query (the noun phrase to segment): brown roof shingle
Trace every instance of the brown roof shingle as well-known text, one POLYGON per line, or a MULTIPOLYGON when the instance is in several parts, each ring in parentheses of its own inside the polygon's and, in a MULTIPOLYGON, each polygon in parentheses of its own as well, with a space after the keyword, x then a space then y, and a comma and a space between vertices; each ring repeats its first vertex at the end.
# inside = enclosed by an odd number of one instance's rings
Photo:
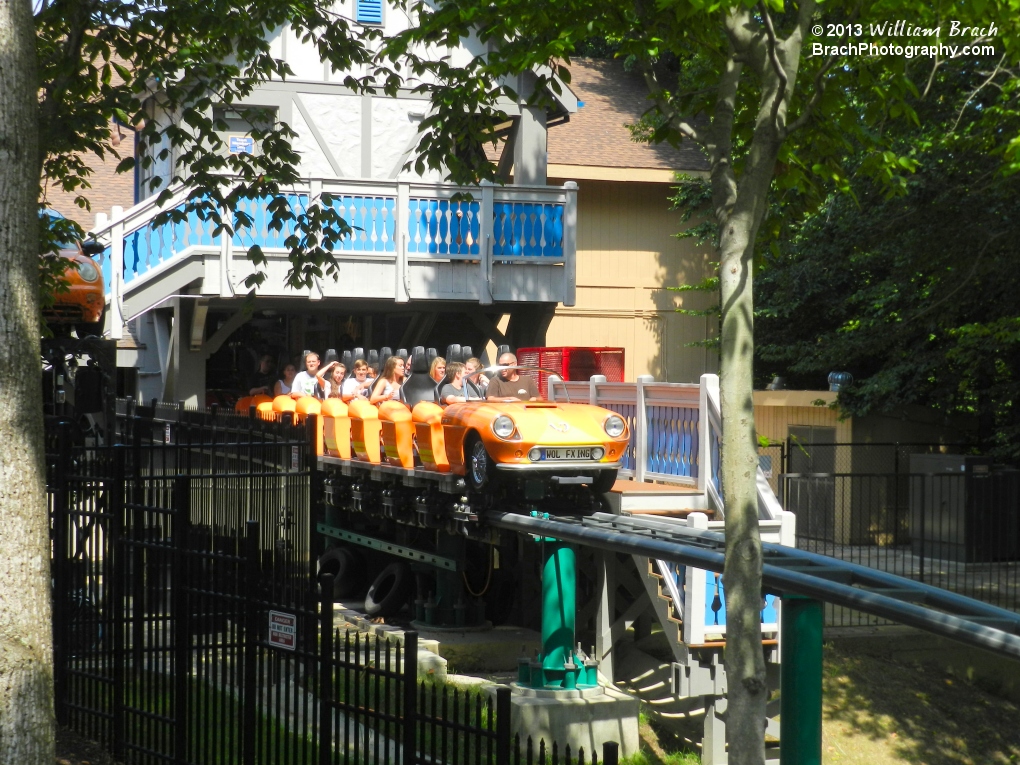
POLYGON ((634 141, 627 126, 636 124, 651 104, 647 97, 648 90, 640 74, 626 71, 621 60, 573 59, 569 67, 572 79, 570 87, 584 106, 571 116, 568 123, 554 127, 548 132, 548 160, 550 164, 609 167, 664 169, 684 171, 705 171, 709 169, 707 159, 697 145, 686 141, 678 149, 666 144, 652 144, 634 141))

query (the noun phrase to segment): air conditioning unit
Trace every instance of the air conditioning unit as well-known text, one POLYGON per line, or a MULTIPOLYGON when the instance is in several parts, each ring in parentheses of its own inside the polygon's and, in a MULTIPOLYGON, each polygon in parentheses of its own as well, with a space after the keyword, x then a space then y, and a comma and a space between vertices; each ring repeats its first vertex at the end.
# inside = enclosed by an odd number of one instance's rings
MULTIPOLYGON (((518 349, 517 355, 518 363, 524 366, 536 366, 555 372, 561 379, 569 381, 588 381, 592 375, 605 375, 607 382, 623 382, 624 368, 624 349, 609 347, 536 347, 518 349)), ((548 372, 528 373, 535 381, 540 391, 547 391, 548 372)))

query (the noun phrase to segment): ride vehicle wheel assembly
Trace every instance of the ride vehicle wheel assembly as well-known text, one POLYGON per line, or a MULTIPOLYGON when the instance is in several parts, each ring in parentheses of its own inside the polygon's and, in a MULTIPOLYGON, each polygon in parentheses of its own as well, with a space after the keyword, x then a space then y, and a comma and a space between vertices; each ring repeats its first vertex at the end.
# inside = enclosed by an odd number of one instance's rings
POLYGON ((363 571, 364 567, 361 557, 357 552, 347 547, 337 546, 328 549, 321 555, 318 561, 318 574, 328 573, 334 576, 333 596, 335 601, 360 596, 364 591, 363 571))
POLYGON ((467 483, 472 489, 479 491, 487 487, 492 483, 495 472, 494 462, 485 447, 483 442, 477 434, 472 434, 467 440, 465 446, 465 462, 467 483))
POLYGON ((603 470, 597 474, 592 485, 592 490, 597 494, 603 494, 611 491, 617 479, 618 470, 603 470))
POLYGON ((409 565, 402 562, 397 562, 385 567, 372 584, 365 599, 365 611, 367 615, 380 617, 391 616, 399 612, 408 599, 414 579, 409 565))

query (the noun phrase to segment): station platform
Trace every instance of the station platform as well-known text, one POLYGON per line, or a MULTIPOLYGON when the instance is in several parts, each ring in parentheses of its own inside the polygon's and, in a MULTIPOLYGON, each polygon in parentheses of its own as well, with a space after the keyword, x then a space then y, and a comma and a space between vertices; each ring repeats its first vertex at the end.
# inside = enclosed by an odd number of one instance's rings
POLYGON ((713 512, 709 507, 704 493, 695 487, 689 486, 618 480, 607 495, 611 512, 624 515, 645 515, 680 518, 685 518, 690 512, 701 512, 711 516, 713 512))

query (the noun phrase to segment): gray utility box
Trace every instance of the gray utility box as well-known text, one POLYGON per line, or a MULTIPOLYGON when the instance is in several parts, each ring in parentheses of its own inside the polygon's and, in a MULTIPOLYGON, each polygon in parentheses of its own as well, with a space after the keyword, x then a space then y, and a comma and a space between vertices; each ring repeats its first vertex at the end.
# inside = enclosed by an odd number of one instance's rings
POLYGON ((1001 560, 1016 560, 1020 555, 1020 472, 1010 469, 994 469, 992 458, 975 456, 914 454, 910 456, 909 494, 910 502, 910 536, 912 553, 921 557, 966 562, 987 562, 1001 560))

